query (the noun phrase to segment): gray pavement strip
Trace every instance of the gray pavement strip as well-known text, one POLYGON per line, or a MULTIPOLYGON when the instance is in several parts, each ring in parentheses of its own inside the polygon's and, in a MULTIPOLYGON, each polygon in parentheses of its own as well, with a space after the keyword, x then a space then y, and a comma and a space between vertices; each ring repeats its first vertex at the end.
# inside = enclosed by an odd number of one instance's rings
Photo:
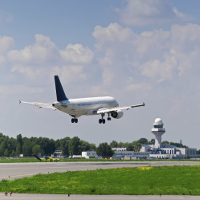
POLYGON ((200 196, 196 196, 180 195, 135 195, 72 195, 68 196, 67 194, 24 194, 14 193, 11 197, 9 193, 6 197, 4 193, 0 193, 0 199, 4 199, 5 198, 15 200, 37 200, 35 199, 42 200, 56 200, 54 199, 62 200, 67 199, 94 200, 127 200, 131 199, 138 200, 158 200, 156 199, 162 200, 160 199, 167 200, 183 200, 187 199, 192 200, 199 200, 200 198, 200 196))

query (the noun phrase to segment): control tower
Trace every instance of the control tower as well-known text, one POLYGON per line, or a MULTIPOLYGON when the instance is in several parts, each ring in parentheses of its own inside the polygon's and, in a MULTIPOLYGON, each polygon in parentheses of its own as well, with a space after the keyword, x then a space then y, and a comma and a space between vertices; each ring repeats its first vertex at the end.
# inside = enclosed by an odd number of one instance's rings
POLYGON ((161 119, 159 118, 157 118, 153 124, 153 127, 151 131, 155 136, 155 148, 160 148, 161 146, 161 137, 165 132, 165 128, 164 130, 163 125, 164 125, 161 119))

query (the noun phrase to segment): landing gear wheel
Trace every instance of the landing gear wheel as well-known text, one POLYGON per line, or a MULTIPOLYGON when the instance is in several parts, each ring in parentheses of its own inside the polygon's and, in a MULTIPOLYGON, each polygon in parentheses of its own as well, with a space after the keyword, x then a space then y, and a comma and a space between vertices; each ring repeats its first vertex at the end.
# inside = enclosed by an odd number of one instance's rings
POLYGON ((111 121, 111 118, 109 117, 106 119, 109 121, 111 121))
POLYGON ((103 123, 104 125, 105 123, 105 119, 103 117, 106 115, 103 113, 102 112, 101 117, 103 118, 99 119, 99 124, 103 123))
POLYGON ((71 120, 71 124, 72 123, 76 122, 74 120, 76 119, 72 118, 71 120))
POLYGON ((75 123, 78 123, 78 119, 76 117, 74 120, 75 123))

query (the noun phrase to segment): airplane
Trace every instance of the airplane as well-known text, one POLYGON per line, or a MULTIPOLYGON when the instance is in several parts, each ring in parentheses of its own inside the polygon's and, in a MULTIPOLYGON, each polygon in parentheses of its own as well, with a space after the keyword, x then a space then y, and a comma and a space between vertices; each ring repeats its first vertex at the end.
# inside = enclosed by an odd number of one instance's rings
POLYGON ((49 156, 45 156, 41 158, 36 155, 32 155, 35 157, 40 161, 50 162, 55 161, 56 162, 61 160, 58 158, 53 158, 49 156))
POLYGON ((133 105, 129 106, 119 107, 119 105, 115 98, 114 98, 110 96, 92 97, 86 98, 68 99, 66 96, 59 78, 56 74, 54 77, 57 100, 58 101, 51 103, 45 103, 31 102, 19 101, 19 103, 29 104, 37 106, 40 108, 49 108, 55 110, 59 110, 70 115, 72 117, 71 122, 74 123, 78 123, 78 117, 85 115, 87 116, 90 115, 101 115, 101 117, 99 120, 99 124, 105 124, 105 120, 104 117, 106 113, 108 115, 107 120, 111 122, 111 117, 115 118, 116 119, 120 119, 123 115, 123 111, 121 110, 129 110, 127 109, 143 106, 145 106, 145 103, 141 104, 133 105))

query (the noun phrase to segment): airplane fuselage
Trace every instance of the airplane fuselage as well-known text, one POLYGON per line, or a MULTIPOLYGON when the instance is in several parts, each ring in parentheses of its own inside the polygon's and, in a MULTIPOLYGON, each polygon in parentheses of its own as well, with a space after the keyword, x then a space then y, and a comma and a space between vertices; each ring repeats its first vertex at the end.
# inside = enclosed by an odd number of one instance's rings
POLYGON ((114 108, 119 106, 118 102, 115 99, 115 98, 108 96, 104 96, 106 97, 92 97, 86 98, 70 99, 58 102, 58 101, 53 103, 52 106, 57 109, 70 115, 77 118, 83 115, 97 115, 96 110, 102 108, 114 108))
POLYGON ((115 98, 111 97, 112 96, 96 97, 82 98, 72 99, 68 99, 64 91, 61 83, 58 76, 56 76, 58 75, 54 76, 57 101, 53 103, 44 103, 34 102, 18 101, 21 103, 29 104, 37 106, 40 108, 47 108, 55 110, 58 110, 68 114, 72 117, 71 122, 74 123, 78 123, 78 119, 77 118, 83 115, 101 115, 101 117, 99 120, 99 124, 105 124, 105 120, 104 118, 106 113, 108 115, 107 118, 108 121, 111 121, 111 117, 116 119, 120 119, 123 115, 123 111, 121 110, 128 110, 131 108, 139 107, 141 106, 145 106, 145 104, 140 104, 127 106, 119 107, 119 105, 115 98))

